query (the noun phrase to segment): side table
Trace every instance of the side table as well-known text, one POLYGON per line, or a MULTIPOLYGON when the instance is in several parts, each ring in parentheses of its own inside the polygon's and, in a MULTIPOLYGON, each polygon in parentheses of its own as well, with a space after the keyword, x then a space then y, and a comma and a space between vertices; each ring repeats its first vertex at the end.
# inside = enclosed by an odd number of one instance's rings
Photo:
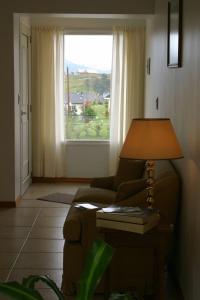
MULTIPOLYGON (((155 288, 154 295, 154 299, 159 300, 165 300, 165 285, 164 270, 166 258, 171 237, 172 237, 173 227, 172 225, 165 222, 161 219, 159 225, 155 227, 151 230, 142 235, 140 234, 119 230, 104 228, 99 227, 98 229, 104 237, 105 241, 115 248, 121 247, 138 248, 149 248, 153 249, 153 267, 153 280, 155 288)), ((106 294, 110 294, 111 290, 110 289, 110 268, 108 268, 106 276, 106 294)))

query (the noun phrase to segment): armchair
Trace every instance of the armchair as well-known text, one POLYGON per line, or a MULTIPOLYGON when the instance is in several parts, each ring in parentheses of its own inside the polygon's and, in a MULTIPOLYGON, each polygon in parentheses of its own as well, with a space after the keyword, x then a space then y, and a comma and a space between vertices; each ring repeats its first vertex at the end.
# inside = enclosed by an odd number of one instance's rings
POLYGON ((124 159, 120 159, 118 168, 117 172, 115 176, 95 178, 91 181, 90 188, 80 188, 75 195, 74 202, 99 202, 105 204, 109 204, 116 203, 133 195, 145 188, 144 170, 145 166, 145 161, 141 160, 124 159))
MULTIPOLYGON (((105 178, 97 178, 92 181, 91 187, 78 190, 73 201, 88 202, 97 202, 109 205, 115 203, 128 206, 146 206, 146 196, 144 174, 144 162, 124 159, 119 161, 119 167, 116 176, 105 178), (124 171, 124 177, 120 176, 124 171), (138 168, 137 173, 134 167, 138 168), (130 169, 134 171, 129 173, 130 169), (131 166, 129 170, 129 162, 131 166)), ((149 245, 151 245, 152 236, 148 233, 145 240, 136 234, 119 232, 116 231, 117 236, 123 241, 123 247, 118 247, 111 263, 110 270, 110 289, 127 289, 131 286, 135 286, 143 291, 147 285, 152 285, 154 278, 153 274, 155 253, 152 247, 147 245, 146 239, 149 245)), ((104 238, 106 233, 96 228, 96 215, 94 210, 82 210, 72 206, 66 219, 63 230, 64 240, 65 238, 64 252, 63 273, 62 288, 65 294, 74 294, 76 291, 76 286, 83 268, 84 260, 87 252, 92 243, 95 238, 104 238)), ((154 206, 160 210, 161 218, 166 223, 170 225, 175 223, 177 205, 180 195, 180 179, 173 165, 168 161, 158 161, 156 165, 155 199, 154 206)), ((167 255, 170 244, 170 236, 168 236, 163 243, 163 256, 167 255)), ((105 291, 106 277, 98 287, 98 292, 105 291)))

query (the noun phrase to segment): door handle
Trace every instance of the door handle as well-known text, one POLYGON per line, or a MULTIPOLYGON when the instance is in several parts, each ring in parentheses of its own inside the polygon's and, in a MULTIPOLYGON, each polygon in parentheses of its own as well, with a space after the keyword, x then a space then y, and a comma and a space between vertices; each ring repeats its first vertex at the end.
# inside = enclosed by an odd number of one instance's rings
POLYGON ((28 112, 22 111, 21 112, 21 116, 28 114, 26 113, 28 112))

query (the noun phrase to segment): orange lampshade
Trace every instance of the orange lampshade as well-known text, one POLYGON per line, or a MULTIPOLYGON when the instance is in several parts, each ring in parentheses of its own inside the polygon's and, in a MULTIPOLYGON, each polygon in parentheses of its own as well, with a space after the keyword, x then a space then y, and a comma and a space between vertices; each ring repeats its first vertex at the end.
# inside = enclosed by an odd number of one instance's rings
POLYGON ((175 159, 183 157, 182 151, 178 141, 173 127, 171 123, 170 119, 155 119, 133 119, 120 154, 121 159, 122 158, 143 159, 148 160, 171 159, 175 159))

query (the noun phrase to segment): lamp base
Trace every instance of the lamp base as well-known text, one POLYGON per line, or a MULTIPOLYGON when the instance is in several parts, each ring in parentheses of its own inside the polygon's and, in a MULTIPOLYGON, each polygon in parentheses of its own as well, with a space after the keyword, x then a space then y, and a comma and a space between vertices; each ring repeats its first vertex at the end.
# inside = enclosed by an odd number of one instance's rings
POLYGON ((155 165, 155 161, 153 160, 147 160, 146 163, 147 181, 146 179, 147 200, 146 199, 148 206, 149 209, 153 209, 154 197, 154 177, 155 165))

